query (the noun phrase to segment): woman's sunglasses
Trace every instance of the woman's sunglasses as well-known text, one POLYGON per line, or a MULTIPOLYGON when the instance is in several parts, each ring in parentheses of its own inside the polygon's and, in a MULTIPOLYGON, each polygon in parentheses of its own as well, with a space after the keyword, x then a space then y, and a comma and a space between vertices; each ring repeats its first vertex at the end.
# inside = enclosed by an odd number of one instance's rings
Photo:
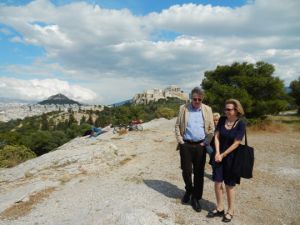
POLYGON ((232 108, 225 108, 224 111, 227 112, 234 110, 236 109, 232 108))

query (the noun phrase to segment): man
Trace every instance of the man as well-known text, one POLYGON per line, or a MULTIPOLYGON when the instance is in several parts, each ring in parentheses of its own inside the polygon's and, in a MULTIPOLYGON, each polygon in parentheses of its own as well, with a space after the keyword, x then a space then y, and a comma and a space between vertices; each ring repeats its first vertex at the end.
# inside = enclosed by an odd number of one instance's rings
POLYGON ((196 86, 191 92, 192 102, 181 106, 178 115, 175 127, 176 138, 179 145, 180 153, 182 174, 185 185, 186 192, 182 199, 182 204, 187 204, 191 200, 191 205, 195 211, 200 212, 201 210, 201 206, 199 200, 202 199, 204 175, 204 168, 206 160, 205 144, 204 141, 206 136, 212 137, 214 132, 213 114, 210 107, 202 103, 204 96, 203 90, 196 86), (192 171, 194 175, 192 183, 192 171))

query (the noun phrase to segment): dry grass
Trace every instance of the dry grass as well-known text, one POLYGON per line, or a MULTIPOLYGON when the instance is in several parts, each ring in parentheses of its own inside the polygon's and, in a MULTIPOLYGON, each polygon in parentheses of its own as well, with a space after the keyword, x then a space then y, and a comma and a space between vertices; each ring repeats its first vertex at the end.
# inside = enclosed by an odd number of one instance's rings
POLYGON ((119 162, 120 165, 122 166, 126 164, 134 158, 136 157, 136 154, 135 154, 131 155, 131 156, 124 159, 119 162))
POLYGON ((110 139, 115 140, 120 140, 124 138, 122 137, 113 137, 110 139))
POLYGON ((48 168, 55 169, 65 167, 74 163, 78 162, 78 160, 67 160, 67 161, 61 164, 57 164, 60 162, 58 161, 54 161, 54 163, 48 168))
POLYGON ((116 132, 120 135, 123 135, 128 133, 128 130, 126 129, 122 129, 116 132))
POLYGON ((126 177, 124 180, 131 183, 140 184, 144 182, 143 178, 139 176, 135 176, 131 177, 126 177))
POLYGON ((124 165, 127 164, 131 159, 132 161, 132 158, 128 158, 130 157, 126 158, 119 162, 121 163, 118 164, 122 165, 124 165))
POLYGON ((300 122, 300 116, 296 115, 282 116, 284 115, 278 115, 276 116, 268 116, 268 120, 269 119, 273 121, 289 122, 300 122))
POLYGON ((258 132, 260 131, 274 133, 285 132, 288 128, 288 126, 287 125, 280 122, 271 121, 269 120, 265 120, 267 121, 262 121, 253 125, 250 126, 249 129, 250 132, 258 132))
POLYGON ((169 215, 165 213, 157 212, 156 211, 156 215, 161 218, 166 219, 170 216, 169 215))
POLYGON ((72 178, 70 174, 67 173, 63 175, 58 179, 61 183, 62 184, 64 184, 70 181, 72 178))
POLYGON ((293 116, 284 116, 280 115, 282 116, 268 116, 266 120, 258 120, 253 124, 249 127, 249 131, 258 132, 267 132, 274 133, 285 132, 288 130, 290 130, 294 132, 300 132, 300 117, 295 115, 293 116))
POLYGON ((45 189, 34 194, 30 195, 29 200, 24 202, 16 203, 12 206, 0 213, 0 218, 3 219, 8 219, 10 220, 17 219, 30 213, 34 206, 48 198, 49 196, 55 189, 54 187, 50 187, 50 188, 45 189))

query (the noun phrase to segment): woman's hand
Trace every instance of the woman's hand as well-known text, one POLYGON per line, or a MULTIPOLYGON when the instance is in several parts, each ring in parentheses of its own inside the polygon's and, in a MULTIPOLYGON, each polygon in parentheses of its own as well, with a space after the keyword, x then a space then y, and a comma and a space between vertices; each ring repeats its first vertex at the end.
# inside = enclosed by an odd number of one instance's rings
POLYGON ((215 161, 218 162, 222 162, 223 157, 222 156, 220 153, 217 153, 215 156, 215 161))

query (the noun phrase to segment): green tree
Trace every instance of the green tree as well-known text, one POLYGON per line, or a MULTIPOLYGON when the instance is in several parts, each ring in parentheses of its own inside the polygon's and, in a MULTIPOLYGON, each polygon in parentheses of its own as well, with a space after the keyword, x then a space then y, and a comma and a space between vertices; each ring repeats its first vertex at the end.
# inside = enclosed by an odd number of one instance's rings
POLYGON ((49 130, 49 125, 47 117, 48 116, 44 113, 43 115, 42 113, 42 120, 41 129, 44 130, 49 130))
POLYGON ((34 132, 26 136, 23 140, 24 140, 24 144, 31 149, 39 156, 43 154, 47 153, 60 145, 57 144, 58 139, 57 141, 51 134, 51 132, 47 131, 36 131, 38 132, 34 132))
POLYGON ((86 119, 85 115, 83 115, 80 120, 80 125, 86 123, 86 119))
POLYGON ((289 86, 291 90, 290 95, 291 96, 295 99, 295 102, 298 107, 300 107, 300 78, 299 76, 298 80, 295 80, 290 83, 290 86, 289 86))
POLYGON ((50 118, 48 123, 49 127, 49 130, 54 130, 56 125, 54 119, 55 118, 50 118))
POLYGON ((94 125, 94 121, 92 115, 92 113, 90 113, 89 116, 87 123, 92 124, 90 125, 94 125))
POLYGON ((78 124, 77 123, 77 120, 75 119, 74 114, 72 111, 69 115, 68 126, 69 127, 74 123, 78 124))
POLYGON ((263 62, 257 62, 256 64, 240 63, 235 62, 231 65, 219 66, 214 70, 205 72, 205 77, 202 82, 202 86, 206 93, 205 101, 212 106, 214 111, 222 112, 225 100, 231 98, 239 99, 248 117, 253 118, 261 117, 267 114, 275 114, 287 108, 288 104, 288 97, 284 90, 284 86, 283 81, 276 77, 272 76, 275 70, 273 65, 263 62))
POLYGON ((65 130, 67 126, 66 125, 65 121, 60 121, 62 122, 58 122, 55 129, 58 130, 65 130))

